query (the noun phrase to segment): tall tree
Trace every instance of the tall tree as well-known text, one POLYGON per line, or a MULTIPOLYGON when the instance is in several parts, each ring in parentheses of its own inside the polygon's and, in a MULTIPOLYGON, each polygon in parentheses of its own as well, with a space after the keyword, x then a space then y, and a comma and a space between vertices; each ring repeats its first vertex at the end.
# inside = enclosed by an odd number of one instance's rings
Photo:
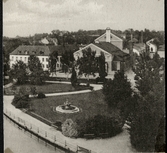
POLYGON ((137 64, 134 70, 136 74, 136 88, 138 89, 138 93, 135 93, 138 95, 136 99, 137 106, 133 112, 131 125, 130 126, 130 137, 132 145, 138 150, 136 151, 145 152, 153 152, 155 149, 156 139, 157 134, 158 136, 158 128, 159 124, 165 113, 164 107, 165 103, 165 91, 164 84, 165 82, 164 77, 165 76, 160 73, 163 71, 164 64, 163 60, 159 58, 158 54, 154 54, 156 55, 151 60, 148 55, 142 54, 144 55, 141 55, 137 64))
POLYGON ((107 75, 107 73, 105 67, 106 62, 105 61, 105 57, 103 52, 100 53, 102 54, 98 57, 97 58, 98 66, 98 70, 100 78, 100 79, 104 81, 104 80, 107 75))
POLYGON ((85 74, 83 75, 87 76, 88 82, 89 85, 89 76, 91 75, 95 76, 95 73, 99 71, 98 70, 97 58, 95 57, 96 53, 96 52, 91 50, 91 48, 87 48, 89 49, 83 50, 82 54, 83 52, 83 56, 77 60, 77 66, 79 70, 79 74, 78 72, 79 75, 85 74))
POLYGON ((42 84, 45 79, 48 75, 48 74, 43 71, 42 64, 40 62, 39 58, 33 55, 30 55, 29 59, 28 60, 28 67, 30 71, 29 79, 31 84, 42 84))
POLYGON ((13 65, 11 71, 10 69, 9 75, 11 79, 17 79, 17 83, 20 84, 24 84, 27 80, 27 70, 26 72, 27 67, 25 63, 22 61, 17 61, 16 64, 13 65))
POLYGON ((105 101, 107 102, 108 106, 112 108, 116 108, 120 110, 122 114, 122 117, 124 114, 125 118, 126 118, 130 112, 132 97, 133 90, 131 89, 131 85, 126 76, 123 70, 117 72, 114 74, 114 78, 112 81, 111 79, 105 82, 104 81, 103 88, 103 93, 105 96, 105 101))
POLYGON ((55 51, 51 53, 49 57, 49 67, 50 71, 53 75, 54 72, 56 75, 56 66, 58 59, 58 53, 59 52, 55 51))

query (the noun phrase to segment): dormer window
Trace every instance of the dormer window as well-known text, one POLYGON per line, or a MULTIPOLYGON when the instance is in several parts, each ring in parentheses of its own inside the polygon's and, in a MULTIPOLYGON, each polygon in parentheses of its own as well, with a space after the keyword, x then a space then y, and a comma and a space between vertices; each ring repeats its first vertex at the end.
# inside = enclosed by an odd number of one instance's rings
POLYGON ((34 51, 31 52, 34 54, 36 54, 36 52, 34 51))
POLYGON ((44 51, 40 51, 40 54, 43 55, 44 55, 44 51))
POLYGON ((27 55, 28 53, 28 51, 23 52, 27 55))
POLYGON ((18 51, 18 54, 21 54, 21 51, 18 51))

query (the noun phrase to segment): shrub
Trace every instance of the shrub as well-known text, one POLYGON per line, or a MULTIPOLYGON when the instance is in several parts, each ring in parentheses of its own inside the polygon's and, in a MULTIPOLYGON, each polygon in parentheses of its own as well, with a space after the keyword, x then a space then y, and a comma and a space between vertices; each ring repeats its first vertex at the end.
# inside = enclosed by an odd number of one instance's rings
POLYGON ((74 123, 72 119, 67 119, 62 125, 62 131, 63 135, 64 135, 68 137, 77 137, 78 136, 77 125, 75 122, 74 123))
POLYGON ((28 108, 29 106, 29 102, 30 98, 29 100, 29 95, 22 95, 16 94, 18 95, 15 95, 13 100, 12 101, 12 105, 13 105, 17 108, 28 108))
POLYGON ((45 94, 41 92, 39 93, 38 94, 37 98, 46 98, 45 94))
POLYGON ((123 123, 121 117, 109 117, 101 115, 96 115, 95 117, 89 118, 85 120, 81 119, 83 120, 77 121, 78 127, 79 125, 78 130, 79 136, 82 137, 85 135, 83 134, 94 134, 96 138, 97 137, 100 137, 100 134, 103 133, 107 133, 109 138, 116 135, 122 131, 123 123))

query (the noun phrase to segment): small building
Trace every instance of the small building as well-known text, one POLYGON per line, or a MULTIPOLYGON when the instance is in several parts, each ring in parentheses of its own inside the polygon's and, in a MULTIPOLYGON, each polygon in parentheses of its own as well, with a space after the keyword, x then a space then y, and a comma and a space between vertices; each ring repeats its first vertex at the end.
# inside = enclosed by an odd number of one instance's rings
POLYGON ((91 50, 96 51, 96 55, 97 57, 101 55, 101 52, 103 52, 105 57, 106 63, 106 72, 109 74, 114 74, 115 72, 115 71, 127 68, 127 64, 126 64, 130 57, 128 53, 123 52, 123 38, 122 38, 114 33, 112 32, 111 32, 110 28, 107 28, 105 33, 94 40, 94 43, 92 43, 84 47, 79 49, 78 51, 74 52, 74 57, 76 61, 78 58, 83 56, 82 51, 86 49, 91 48, 91 50))
POLYGON ((160 45, 157 52, 161 58, 165 58, 165 45, 163 44, 164 45, 160 45))
POLYGON ((151 59, 153 56, 157 51, 157 45, 153 43, 154 39, 154 38, 146 42, 147 47, 148 45, 148 49, 151 59))

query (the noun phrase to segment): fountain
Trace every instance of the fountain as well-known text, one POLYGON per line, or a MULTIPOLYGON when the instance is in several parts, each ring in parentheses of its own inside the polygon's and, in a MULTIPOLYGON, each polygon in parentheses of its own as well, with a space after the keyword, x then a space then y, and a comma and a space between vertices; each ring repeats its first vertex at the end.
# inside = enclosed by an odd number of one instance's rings
POLYGON ((79 112, 79 108, 73 105, 71 105, 71 104, 68 100, 68 98, 67 98, 63 105, 60 105, 56 107, 56 111, 58 112, 65 113, 75 113, 79 112))

